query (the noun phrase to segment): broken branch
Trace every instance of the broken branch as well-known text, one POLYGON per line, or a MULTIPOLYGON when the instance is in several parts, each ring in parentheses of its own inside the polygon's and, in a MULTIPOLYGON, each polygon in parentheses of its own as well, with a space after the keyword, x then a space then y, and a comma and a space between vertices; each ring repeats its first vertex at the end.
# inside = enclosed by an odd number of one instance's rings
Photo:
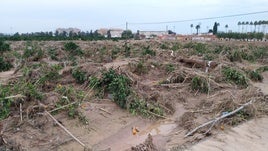
POLYGON ((69 131, 61 124, 57 121, 59 120, 57 120, 47 111, 44 112, 49 115, 55 122, 57 125, 58 125, 67 133, 74 139, 82 146, 85 148, 86 148, 86 145, 83 143, 77 138, 69 131))
POLYGON ((112 113, 102 108, 99 108, 99 110, 103 111, 111 115, 112 113))
POLYGON ((232 115, 236 113, 244 108, 249 105, 253 103, 255 100, 252 100, 244 104, 235 110, 229 113, 225 114, 223 114, 223 115, 219 117, 209 121, 209 122, 203 124, 197 127, 185 135, 184 137, 187 137, 191 135, 197 131, 197 130, 210 124, 213 123, 213 124, 206 133, 208 133, 212 128, 215 124, 217 122, 222 119, 232 115))

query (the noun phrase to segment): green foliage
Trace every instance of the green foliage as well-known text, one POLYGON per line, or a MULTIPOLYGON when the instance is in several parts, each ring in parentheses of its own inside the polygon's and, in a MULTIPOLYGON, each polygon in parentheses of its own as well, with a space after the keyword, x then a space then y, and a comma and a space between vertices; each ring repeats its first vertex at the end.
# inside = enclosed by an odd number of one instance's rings
POLYGON ((217 46, 214 50, 214 53, 219 54, 224 50, 224 46, 222 45, 217 46))
POLYGON ((21 90, 25 96, 29 97, 31 99, 42 100, 43 96, 43 94, 38 90, 37 86, 31 83, 27 82, 26 84, 25 82, 25 85, 23 89, 21 89, 21 90))
POLYGON ((68 42, 64 44, 64 48, 65 50, 70 52, 73 51, 74 51, 80 47, 75 43, 73 42, 68 42))
POLYGON ((129 57, 131 53, 131 51, 129 50, 131 50, 130 46, 126 43, 125 42, 124 47, 125 57, 129 57))
POLYGON ((263 77, 259 72, 255 71, 250 71, 248 74, 249 78, 254 81, 260 81, 260 83, 263 79, 263 77))
POLYGON ((114 48, 111 53, 112 53, 111 57, 113 58, 111 59, 116 59, 118 54, 120 53, 120 50, 118 48, 114 48))
POLYGON ((263 66, 261 67, 260 67, 255 71, 260 73, 263 72, 268 71, 268 66, 263 66))
POLYGON ((67 111, 68 115, 70 118, 74 118, 78 117, 81 122, 85 124, 89 123, 88 122, 86 118, 77 110, 79 102, 83 101, 82 100, 85 96, 84 92, 82 91, 77 90, 71 86, 64 86, 58 85, 55 90, 57 92, 63 96, 56 104, 57 109, 58 108, 65 105, 69 104, 75 101, 77 101, 78 102, 71 105, 64 109, 67 111))
POLYGON ((225 76, 226 80, 227 80, 236 84, 239 86, 243 87, 247 87, 248 85, 246 78, 242 73, 233 68, 227 67, 228 68, 224 68, 222 71, 224 76, 225 76))
POLYGON ((26 96, 27 100, 42 100, 43 98, 43 93, 38 90, 38 86, 37 86, 30 82, 26 81, 22 79, 11 85, 0 86, 0 105, 2 100, 2 106, 5 106, 6 108, 4 112, 9 113, 6 111, 9 111, 10 104, 9 104, 11 100, 3 99, 4 98, 8 96, 10 96, 20 94, 24 96, 26 96))
POLYGON ((145 117, 152 117, 155 116, 150 113, 152 113, 162 116, 164 113, 162 109, 158 106, 153 104, 151 104, 143 100, 139 100, 137 99, 131 102, 130 103, 128 107, 129 111, 133 114, 135 114, 133 115, 139 114, 145 117))
POLYGON ((145 47, 142 53, 142 55, 148 55, 155 56, 156 54, 156 52, 150 49, 150 46, 146 46, 148 47, 145 47))
POLYGON ((173 44, 171 48, 173 51, 177 51, 178 50, 182 47, 180 43, 177 42, 173 44))
POLYGON ((193 45, 193 49, 198 53, 202 54, 206 52, 207 51, 206 44, 200 43, 196 43, 193 45))
POLYGON ((213 55, 209 53, 208 54, 204 54, 204 58, 203 56, 204 60, 212 61, 211 60, 215 59, 214 55, 213 55))
POLYGON ((175 68, 173 64, 167 64, 165 68, 166 72, 169 73, 175 70, 175 68))
POLYGON ((120 75, 111 82, 108 87, 109 91, 112 92, 113 97, 116 103, 122 108, 126 108, 126 104, 127 98, 130 93, 130 89, 128 85, 129 81, 128 80, 125 76, 120 75))
POLYGON ((168 49, 170 48, 166 45, 168 44, 162 43, 160 46, 161 49, 168 49))
POLYGON ((0 122, 3 119, 7 118, 10 112, 11 101, 10 99, 6 99, 4 98, 10 95, 10 89, 11 88, 0 85, 0 109, 1 109, 0 112, 0 122))
POLYGON ((115 70, 111 69, 110 69, 102 74, 102 78, 99 86, 97 87, 104 87, 106 92, 111 93, 113 97, 113 100, 122 108, 126 108, 127 103, 127 98, 129 95, 131 91, 130 90, 130 82, 128 78, 123 75, 118 74, 115 70))
POLYGON ((264 59, 268 57, 268 47, 260 47, 256 48, 255 51, 254 49, 252 53, 254 53, 252 55, 257 59, 264 59))
POLYGON ((89 84, 90 88, 95 88, 96 87, 97 88, 101 83, 101 82, 97 77, 93 76, 92 75, 89 79, 89 84))
MULTIPOLYGON (((49 66, 45 64, 46 65, 42 65, 40 71, 41 71, 41 75, 40 79, 35 83, 38 84, 43 84, 48 81, 52 81, 54 82, 60 78, 59 72, 62 68, 61 66, 57 65, 55 65, 49 66)), ((27 69, 24 71, 29 72, 27 69)))
POLYGON ((57 61, 58 61, 56 49, 50 48, 49 50, 48 48, 48 53, 51 59, 57 61))
MULTIPOLYGON (((78 110, 77 109, 78 105, 77 103, 70 105, 64 109, 67 110, 67 113, 70 118, 76 118, 78 114, 78 110)), ((71 103, 69 99, 67 98, 69 97, 63 97, 56 103, 56 107, 58 108, 71 103)))
POLYGON ((184 43, 183 48, 193 48, 194 47, 194 43, 193 42, 189 42, 185 44, 184 43))
POLYGON ((7 51, 10 51, 10 46, 7 42, 6 44, 5 42, 0 40, 0 53, 7 51))
POLYGON ((75 78, 77 83, 82 84, 87 80, 86 73, 87 72, 82 71, 79 69, 74 69, 72 72, 72 76, 75 78))
POLYGON ((259 59, 263 59, 267 57, 268 57, 268 53, 267 48, 263 47, 259 47, 255 48, 251 48, 251 50, 235 50, 231 52, 229 52, 228 58, 233 62, 237 61, 241 62, 242 60, 246 60, 251 62, 255 62, 254 61, 259 59))
POLYGON ((253 33, 238 33, 232 32, 226 33, 220 32, 222 33, 217 33, 217 37, 219 38, 223 38, 238 39, 252 39, 263 40, 261 39, 265 36, 264 35, 263 33, 257 33, 259 32, 253 33))
POLYGON ((10 63, 5 61, 3 57, 0 57, 0 72, 5 71, 11 70, 10 69, 14 66, 10 63))
POLYGON ((25 50, 24 48, 23 58, 28 58, 35 55, 36 54, 36 50, 32 48, 34 47, 31 46, 26 46, 25 50))
POLYGON ((131 30, 124 30, 121 36, 122 36, 123 39, 133 38, 133 35, 131 30))
POLYGON ((29 42, 26 44, 26 48, 24 49, 23 58, 30 58, 30 57, 34 60, 32 61, 37 61, 43 58, 44 54, 44 53, 41 48, 39 48, 35 45, 29 42))
POLYGON ((228 57, 231 62, 239 61, 240 63, 242 60, 242 56, 240 52, 241 51, 235 50, 228 56, 228 57))
POLYGON ((196 76, 194 77, 193 78, 191 82, 191 86, 192 90, 196 90, 194 91, 198 90, 204 93, 207 93, 209 88, 208 89, 208 84, 206 80, 206 79, 196 76))
POLYGON ((139 61, 135 68, 134 73, 137 73, 139 75, 146 74, 148 72, 148 68, 147 67, 144 63, 145 62, 139 61))
POLYGON ((76 43, 72 42, 68 42, 64 44, 64 50, 68 52, 72 55, 83 55, 84 53, 76 43))

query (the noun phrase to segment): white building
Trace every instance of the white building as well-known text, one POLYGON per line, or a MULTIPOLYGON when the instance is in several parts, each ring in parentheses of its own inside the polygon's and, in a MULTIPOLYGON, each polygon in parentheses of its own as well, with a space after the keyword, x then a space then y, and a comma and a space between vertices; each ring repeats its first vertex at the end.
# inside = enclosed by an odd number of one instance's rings
POLYGON ((168 35, 168 31, 139 31, 139 34, 140 36, 145 38, 148 39, 156 37, 160 37, 164 35, 168 35))

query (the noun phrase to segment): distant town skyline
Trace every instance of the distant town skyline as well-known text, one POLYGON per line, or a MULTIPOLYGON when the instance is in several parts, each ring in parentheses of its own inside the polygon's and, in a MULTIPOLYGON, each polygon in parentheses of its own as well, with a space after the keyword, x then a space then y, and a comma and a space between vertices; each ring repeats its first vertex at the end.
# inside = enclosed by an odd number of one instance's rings
POLYGON ((230 0, 189 0, 185 1, 181 0, 115 0, 112 1, 108 0, 78 0, 74 1, 70 0, 48 0, 44 1, 28 0, 3 0, 1 3, 0 16, 2 20, 0 26, 0 33, 13 33, 17 32, 24 33, 29 32, 52 31, 54 32, 57 28, 70 28, 68 27, 78 28, 84 31, 95 30, 101 28, 126 28, 126 22, 128 22, 128 28, 136 33, 136 30, 161 30, 163 31, 167 29, 183 34, 189 34, 196 31, 195 28, 191 29, 190 24, 195 26, 200 23, 201 27, 200 32, 207 32, 208 30, 213 28, 214 22, 220 22, 219 31, 226 31, 225 25, 227 24, 229 30, 238 31, 237 23, 240 21, 252 21, 267 20, 268 13, 257 14, 253 15, 216 19, 172 23, 154 24, 132 24, 135 23, 160 22, 183 20, 212 17, 263 11, 268 11, 268 0, 238 0, 234 1, 230 0))

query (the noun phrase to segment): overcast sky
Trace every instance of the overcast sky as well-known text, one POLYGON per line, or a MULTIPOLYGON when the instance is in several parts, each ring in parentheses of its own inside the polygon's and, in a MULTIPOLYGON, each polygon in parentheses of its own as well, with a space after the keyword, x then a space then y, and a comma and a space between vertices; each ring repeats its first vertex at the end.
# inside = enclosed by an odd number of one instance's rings
POLYGON ((268 0, 41 0, 0 0, 0 16, 1 20, 0 25, 0 33, 11 33, 18 32, 22 33, 26 32, 49 31, 55 31, 55 29, 61 27, 65 28, 70 27, 75 27, 85 31, 95 30, 99 28, 107 28, 111 27, 118 28, 125 28, 125 23, 129 21, 129 29, 136 31, 137 29, 142 30, 166 30, 166 27, 179 33, 189 34, 191 31, 190 24, 201 24, 201 31, 204 32, 208 29, 212 28, 214 22, 216 21, 220 23, 220 30, 225 31, 224 25, 228 24, 230 30, 236 31, 238 30, 237 21, 243 21, 268 20, 268 13, 229 18, 187 22, 152 25, 135 25, 130 23, 143 22, 151 22, 174 21, 179 20, 201 18, 255 12, 268 10, 268 0))

